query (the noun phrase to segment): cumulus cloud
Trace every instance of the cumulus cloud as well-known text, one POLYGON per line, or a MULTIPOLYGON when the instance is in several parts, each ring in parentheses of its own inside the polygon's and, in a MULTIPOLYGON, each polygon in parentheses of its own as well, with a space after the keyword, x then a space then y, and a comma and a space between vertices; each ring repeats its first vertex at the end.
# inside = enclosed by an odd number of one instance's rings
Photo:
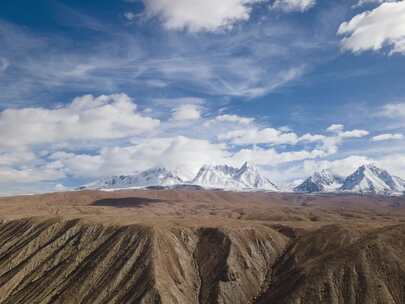
POLYGON ((358 129, 354 130, 342 132, 338 134, 340 138, 344 139, 359 138, 365 137, 369 135, 369 132, 365 130, 356 130, 358 129))
POLYGON ((325 147, 328 146, 331 148, 339 144, 345 139, 360 138, 367 136, 369 132, 365 130, 356 130, 344 131, 344 126, 339 124, 334 124, 327 128, 328 132, 335 133, 331 136, 327 136, 319 134, 306 134, 299 136, 295 133, 288 130, 269 128, 259 129, 255 128, 234 130, 218 135, 218 140, 228 141, 233 144, 241 145, 269 144, 274 145, 282 145, 286 144, 291 145, 295 145, 301 142, 315 143, 317 142, 322 143, 325 147))
POLYGON ((257 165, 270 166, 276 166, 281 164, 309 159, 314 159, 327 156, 329 153, 321 149, 305 150, 283 152, 279 152, 273 148, 266 149, 258 147, 260 148, 248 149, 243 149, 237 152, 232 158, 236 163, 241 163, 245 161, 250 161, 256 163, 257 165))
POLYGON ((0 166, 0 183, 34 183, 38 182, 58 180, 65 177, 63 172, 60 167, 55 164, 44 164, 46 165, 28 167, 24 168, 15 168, 7 166, 0 166))
POLYGON ((239 124, 246 125, 250 124, 254 122, 254 118, 243 117, 236 115, 232 115, 227 114, 223 115, 220 115, 215 118, 215 121, 222 122, 236 123, 239 124))
POLYGON ((247 126, 253 124, 255 120, 254 118, 247 117, 243 117, 238 115, 222 114, 224 115, 219 115, 213 118, 206 121, 205 120, 204 126, 206 127, 219 126, 226 126, 227 128, 231 128, 232 126, 237 127, 242 126, 240 125, 247 126))
POLYGON ((240 145, 269 144, 275 145, 288 144, 292 145, 298 143, 298 137, 295 133, 291 132, 284 132, 280 130, 272 128, 266 128, 261 130, 257 129, 244 129, 236 130, 225 133, 218 136, 218 139, 221 140, 228 141, 234 144, 240 145))
POLYGON ((252 6, 257 3, 264 0, 206 0, 202 1, 198 0, 144 0, 147 15, 153 17, 158 17, 161 21, 164 27, 169 30, 186 30, 192 32, 204 31, 209 32, 225 29, 232 27, 235 23, 248 20, 251 14, 252 6))
POLYGON ((339 28, 338 34, 346 36, 342 40, 342 45, 343 49, 358 53, 369 50, 377 51, 387 46, 391 49, 390 53, 405 53, 405 28, 404 24, 405 16, 405 1, 397 1, 399 2, 383 3, 378 7, 373 10, 364 12, 353 17, 350 21, 342 23, 339 28))
POLYGON ((344 125, 340 124, 333 124, 327 128, 328 133, 329 132, 338 133, 342 131, 343 131, 344 127, 344 125))
POLYGON ((333 160, 307 160, 300 164, 297 169, 302 171, 305 175, 303 176, 308 176, 312 174, 316 171, 320 171, 326 169, 330 170, 336 174, 343 176, 347 176, 353 173, 356 169, 362 165, 374 162, 374 160, 364 156, 354 155, 345 158, 333 160))
POLYGON ((229 155, 224 144, 213 144, 206 140, 195 139, 181 136, 167 138, 156 138, 143 141, 142 143, 125 147, 112 147, 102 149, 99 154, 94 155, 59 152, 55 153, 51 156, 53 163, 60 167, 63 167, 66 174, 79 177, 88 177, 97 178, 101 175, 106 176, 120 174, 129 174, 155 167, 161 166, 171 170, 175 170, 180 169, 185 178, 190 178, 197 173, 198 169, 205 164, 216 163, 220 164, 225 162, 229 155))
POLYGON ((71 104, 54 109, 38 108, 7 109, 0 113, 0 132, 2 135, 0 146, 8 147, 60 142, 73 141, 115 139, 128 137, 138 135, 150 130, 157 128, 159 125, 159 120, 144 116, 137 112, 137 105, 133 102, 131 98, 124 94, 116 94, 112 95, 95 97, 91 95, 86 95, 81 97, 75 98, 71 104))
POLYGON ((335 133, 337 138, 343 139, 358 138, 364 137, 369 135, 369 132, 365 130, 360 130, 356 129, 348 131, 344 131, 345 126, 341 124, 333 124, 327 128, 327 132, 335 133))
POLYGON ((200 107, 199 105, 193 104, 185 104, 179 106, 174 109, 172 115, 172 119, 175 121, 188 121, 199 120, 201 116, 200 107))
POLYGON ((399 140, 404 139, 404 138, 403 134, 398 134, 386 133, 388 134, 383 134, 372 137, 371 141, 376 142, 391 140, 399 140))
POLYGON ((405 103, 389 103, 391 104, 386 104, 382 109, 380 113, 378 113, 378 115, 391 118, 405 118, 405 103))
POLYGON ((307 11, 316 5, 316 0, 277 0, 273 3, 272 8, 275 9, 280 10, 286 12, 297 12, 295 11, 302 12, 307 11))

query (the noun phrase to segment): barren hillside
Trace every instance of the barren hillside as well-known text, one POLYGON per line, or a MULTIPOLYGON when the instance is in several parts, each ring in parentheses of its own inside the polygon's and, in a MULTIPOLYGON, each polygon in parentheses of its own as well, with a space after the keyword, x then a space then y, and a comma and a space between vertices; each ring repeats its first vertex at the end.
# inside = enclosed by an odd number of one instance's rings
POLYGON ((198 303, 202 304, 221 303, 237 304, 258 303, 405 303, 405 199, 400 197, 338 196, 329 195, 311 196, 292 194, 252 193, 238 193, 215 191, 138 191, 105 192, 85 191, 5 198, 0 199, 0 303, 198 303))

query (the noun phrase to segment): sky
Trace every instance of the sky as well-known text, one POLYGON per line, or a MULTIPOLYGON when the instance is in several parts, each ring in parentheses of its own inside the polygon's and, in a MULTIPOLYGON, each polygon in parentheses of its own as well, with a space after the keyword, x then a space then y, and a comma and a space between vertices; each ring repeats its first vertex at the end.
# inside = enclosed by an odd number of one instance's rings
POLYGON ((247 161, 256 165, 277 184, 283 187, 303 179, 318 170, 327 169, 346 176, 362 164, 373 163, 405 179, 405 1, 363 0, 203 0, 2 0, 0 6, 0 194, 5 195, 67 190, 110 175, 130 174, 155 167, 165 167, 190 180, 204 164, 226 164, 238 166, 247 161))

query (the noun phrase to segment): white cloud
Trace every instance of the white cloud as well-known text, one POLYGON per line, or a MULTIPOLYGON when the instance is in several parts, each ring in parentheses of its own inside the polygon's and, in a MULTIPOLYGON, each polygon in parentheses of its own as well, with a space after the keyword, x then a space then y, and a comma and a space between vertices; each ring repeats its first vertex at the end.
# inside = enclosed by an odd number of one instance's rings
POLYGON ((62 107, 53 109, 37 108, 7 109, 0 113, 0 134, 2 134, 2 138, 0 146, 20 146, 38 144, 64 142, 68 141, 99 140, 123 138, 138 135, 158 127, 159 121, 142 115, 136 111, 137 106, 126 94, 115 94, 108 96, 103 95, 98 97, 90 95, 75 98, 72 103, 62 107))
POLYGON ((381 116, 392 118, 405 118, 405 103, 390 103, 392 104, 388 104, 383 107, 382 110, 378 115, 381 116))
POLYGON ((280 130, 272 128, 266 128, 261 130, 257 129, 243 129, 232 131, 222 134, 218 135, 218 140, 228 141, 234 144, 241 145, 267 144, 277 145, 286 144, 295 145, 298 141, 298 137, 295 133, 289 132, 284 132, 280 130))
POLYGON ((63 192, 68 190, 70 189, 62 184, 56 184, 54 188, 55 190, 55 191, 59 192, 63 192))
POLYGON ((297 12, 295 11, 302 12, 307 11, 316 5, 316 0, 277 0, 273 3, 272 8, 275 9, 280 10, 286 12, 297 12))
POLYGON ((28 163, 36 159, 36 155, 31 151, 22 147, 18 148, 7 150, 3 150, 5 151, 0 150, 0 166, 11 166, 19 164, 23 164, 28 163))
POLYGON ((369 135, 369 132, 365 130, 359 130, 357 129, 348 131, 344 131, 345 126, 341 124, 333 124, 327 128, 327 131, 336 134, 336 139, 340 139, 361 138, 369 135))
POLYGON ((225 114, 224 115, 220 115, 215 118, 215 121, 222 122, 236 123, 239 124, 246 125, 250 124, 254 122, 254 118, 242 117, 237 115, 233 115, 225 114))
POLYGON ((333 124, 327 128, 327 131, 335 133, 339 133, 339 132, 343 131, 344 127, 344 125, 340 124, 333 124))
POLYGON ((330 147, 327 149, 331 149, 346 139, 361 138, 369 135, 369 132, 365 130, 356 130, 344 131, 344 125, 334 124, 327 128, 327 131, 335 134, 332 136, 328 136, 317 134, 305 134, 299 137, 296 133, 286 130, 270 128, 260 129, 255 128, 234 130, 218 135, 218 140, 227 141, 234 144, 241 145, 267 144, 276 145, 281 145, 286 144, 291 145, 295 145, 301 142, 315 143, 317 142, 322 143, 324 147, 330 147))
POLYGON ((345 158, 331 161, 327 160, 309 160, 305 161, 299 166, 299 170, 303 171, 305 175, 303 176, 308 176, 312 174, 316 171, 319 171, 324 169, 328 169, 337 174, 343 176, 347 176, 353 173, 356 169, 362 165, 373 162, 369 157, 353 155, 345 158))
POLYGON ((161 166, 171 170, 182 169, 183 174, 185 172, 187 178, 191 178, 204 164, 216 163, 220 164, 225 162, 229 155, 226 150, 226 146, 222 144, 213 144, 206 140, 194 139, 180 136, 169 138, 157 138, 146 140, 139 144, 125 147, 104 148, 98 155, 77 154, 60 152, 54 154, 51 158, 54 163, 63 168, 66 174, 79 177, 86 177, 99 178, 101 175, 106 176, 120 174, 129 174, 155 167, 161 166))
POLYGON ((338 134, 340 138, 344 139, 359 138, 365 137, 369 135, 369 132, 365 130, 356 130, 358 129, 354 130, 342 132, 338 134))
POLYGON ((263 0, 206 0, 202 1, 198 0, 144 0, 147 15, 154 17, 158 17, 161 21, 166 29, 171 30, 186 30, 193 32, 205 31, 210 32, 232 27, 235 23, 248 20, 250 17, 252 6, 263 0))
POLYGON ((201 116, 200 106, 199 106, 195 104, 185 104, 179 106, 174 109, 172 115, 172 119, 175 121, 188 121, 199 120, 201 116))
POLYGON ((343 49, 358 53, 368 50, 372 50, 376 51, 381 50, 384 46, 389 46, 391 50, 390 53, 405 53, 405 1, 397 1, 399 2, 383 3, 378 7, 373 10, 364 12, 352 18, 350 21, 342 23, 339 28, 338 34, 346 36, 342 40, 342 45, 343 49))
POLYGON ((279 152, 272 148, 267 149, 261 148, 255 148, 253 149, 243 149, 236 153, 232 158, 234 162, 238 163, 242 163, 245 161, 249 161, 253 162, 258 165, 269 166, 276 166, 287 163, 291 162, 300 161, 307 159, 314 159, 327 156, 330 154, 328 152, 320 149, 279 152))
POLYGON ((388 134, 383 134, 372 137, 371 141, 372 140, 374 142, 384 141, 391 140, 399 140, 404 139, 404 138, 403 134, 396 134, 386 133, 388 134))
POLYGON ((65 177, 63 171, 55 164, 46 164, 46 165, 16 169, 8 166, 0 167, 0 183, 34 183, 38 182, 47 181, 58 180, 65 177))
POLYGON ((326 136, 318 134, 311 134, 307 133, 309 134, 305 134, 299 138, 299 141, 306 142, 322 142, 326 140, 327 138, 326 136))
POLYGON ((405 180, 405 154, 403 153, 398 153, 396 154, 391 154, 385 155, 379 159, 378 159, 376 163, 382 168, 386 169, 387 170, 392 174, 400 177, 405 180))

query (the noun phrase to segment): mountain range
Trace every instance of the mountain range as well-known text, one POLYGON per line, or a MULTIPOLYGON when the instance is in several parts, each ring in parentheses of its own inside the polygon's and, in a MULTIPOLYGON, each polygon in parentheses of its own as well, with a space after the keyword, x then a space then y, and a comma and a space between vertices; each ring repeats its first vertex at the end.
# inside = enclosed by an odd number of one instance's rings
MULTIPOLYGON (((201 168, 192 180, 184 180, 176 173, 165 168, 155 168, 130 175, 113 176, 101 179, 80 188, 81 189, 101 189, 105 190, 130 189, 153 187, 172 188, 177 188, 180 186, 197 186, 206 189, 219 189, 235 191, 265 191, 278 192, 282 190, 266 176, 262 174, 258 168, 247 162, 238 168, 227 165, 206 165, 201 168)), ((293 188, 293 192, 306 193, 354 193, 388 195, 399 195, 405 193, 405 181, 376 166, 371 164, 367 164, 359 167, 357 170, 347 177, 343 177, 333 173, 329 170, 324 170, 316 172, 299 185, 293 188)))
POLYGON ((273 191, 279 191, 278 187, 266 177, 262 175, 256 167, 246 162, 241 168, 236 168, 229 166, 203 166, 200 170, 195 178, 190 183, 201 186, 205 188, 217 188, 235 190, 246 190, 251 189, 273 191))
POLYGON ((87 189, 112 189, 135 188, 141 188, 155 186, 172 186, 185 183, 179 176, 164 168, 154 168, 142 172, 136 173, 132 175, 127 175, 113 176, 101 179, 89 184, 81 187, 87 189))
POLYGON ((295 192, 311 193, 324 192, 349 192, 367 194, 391 195, 402 194, 405 190, 405 181, 398 177, 392 175, 387 171, 379 168, 373 164, 361 165, 357 170, 347 177, 345 178, 334 174, 328 170, 324 170, 320 172, 315 172, 312 176, 308 178, 301 184, 294 188, 295 192))

